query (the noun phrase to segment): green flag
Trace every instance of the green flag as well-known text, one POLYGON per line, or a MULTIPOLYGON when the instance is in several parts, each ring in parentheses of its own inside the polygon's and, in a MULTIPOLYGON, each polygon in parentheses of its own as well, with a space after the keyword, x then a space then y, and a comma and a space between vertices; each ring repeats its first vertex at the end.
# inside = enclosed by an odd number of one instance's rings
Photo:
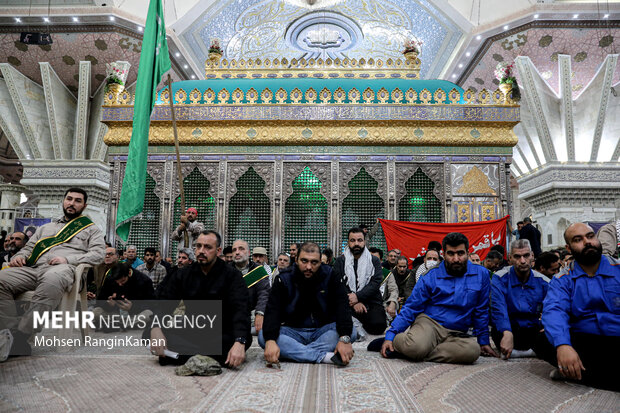
POLYGON ((128 239, 130 227, 130 221, 143 211, 146 177, 150 118, 156 98, 156 88, 165 72, 171 68, 165 28, 163 10, 161 0, 151 0, 149 6, 143 39, 139 64, 134 106, 133 126, 128 155, 116 219, 116 233, 125 243, 128 239))

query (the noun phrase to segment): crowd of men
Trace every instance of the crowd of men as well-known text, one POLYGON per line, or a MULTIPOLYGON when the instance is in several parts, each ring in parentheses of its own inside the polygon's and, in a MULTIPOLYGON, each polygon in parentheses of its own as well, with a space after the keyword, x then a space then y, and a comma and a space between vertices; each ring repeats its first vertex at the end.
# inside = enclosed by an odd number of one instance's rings
POLYGON ((278 255, 273 267, 268 263, 268 251, 262 246, 250 246, 246 240, 235 240, 230 247, 223 248, 221 235, 203 227, 194 208, 187 209, 173 235, 180 244, 175 265, 154 248, 146 247, 140 258, 136 247, 130 245, 121 253, 105 242, 101 231, 82 213, 87 205, 87 193, 80 188, 70 188, 63 199, 64 216, 39 228, 30 239, 20 231, 7 236, 6 252, 0 256, 9 265, 0 274, 0 357, 4 346, 7 355, 29 354, 28 338, 33 334, 32 312, 53 310, 71 285, 74 267, 83 262, 93 266, 88 275, 88 296, 98 317, 121 312, 130 315, 179 311, 194 316, 202 310, 194 303, 211 299, 222 301, 221 353, 210 355, 193 331, 149 325, 142 336, 152 339, 151 352, 159 357, 160 364, 183 364, 193 355, 209 356, 228 368, 240 366, 255 334, 267 363, 279 367, 280 360, 347 365, 354 356, 352 343, 370 335, 381 336, 368 343, 368 351, 378 351, 383 357, 446 363, 471 364, 481 355, 508 359, 518 357, 540 357, 556 367, 550 377, 578 381, 601 388, 618 389, 618 382, 607 374, 620 366, 620 261, 602 253, 604 248, 591 227, 582 223, 571 224, 564 234, 566 248, 542 253, 539 235, 528 217, 519 225, 518 239, 510 244, 508 252, 496 245, 485 257, 470 253, 469 240, 457 231, 427 245, 426 253, 412 261, 396 249, 389 250, 383 261, 383 250, 367 247, 368 228, 352 228, 348 232, 343 254, 335 258, 332 249, 322 249, 314 242, 295 243, 278 255), (30 308, 18 316, 13 300, 24 291, 35 290, 30 308), (140 304, 149 300, 165 300, 174 306, 149 309, 140 304), (177 352, 178 358, 169 357, 167 350, 177 352))

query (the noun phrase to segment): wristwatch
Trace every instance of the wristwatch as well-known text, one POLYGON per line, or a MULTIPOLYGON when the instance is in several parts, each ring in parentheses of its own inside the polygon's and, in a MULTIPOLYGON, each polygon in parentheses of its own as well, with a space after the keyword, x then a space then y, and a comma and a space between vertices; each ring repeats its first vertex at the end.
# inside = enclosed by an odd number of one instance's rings
POLYGON ((243 345, 247 344, 246 343, 246 338, 242 337, 237 337, 235 340, 235 342, 239 343, 243 345))
POLYGON ((339 337, 339 342, 346 343, 344 344, 349 344, 351 343, 351 339, 350 336, 346 335, 339 337))

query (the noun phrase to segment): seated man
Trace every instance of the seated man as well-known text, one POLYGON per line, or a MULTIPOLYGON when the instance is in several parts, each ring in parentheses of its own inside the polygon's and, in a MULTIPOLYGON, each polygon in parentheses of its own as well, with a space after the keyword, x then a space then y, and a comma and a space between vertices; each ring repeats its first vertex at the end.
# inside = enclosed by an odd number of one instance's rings
POLYGON ((20 353, 13 354, 29 354, 30 348, 26 341, 34 331, 33 315, 35 311, 42 312, 53 310, 58 306, 64 293, 70 290, 73 284, 75 267, 80 264, 97 265, 103 261, 105 254, 105 241, 102 233, 90 219, 82 214, 87 205, 87 194, 82 188, 70 188, 65 193, 62 205, 64 216, 38 228, 25 247, 14 255, 10 262, 11 268, 3 270, 0 276, 0 330, 9 329, 14 339, 13 345, 20 353), (17 315, 14 298, 23 292, 35 290, 29 309, 20 319, 17 315))
POLYGON ((248 290, 239 271, 218 258, 221 247, 221 236, 215 231, 205 230, 197 238, 194 244, 196 259, 192 264, 170 274, 170 279, 164 283, 159 295, 159 300, 171 300, 172 305, 167 306, 166 314, 171 314, 180 300, 184 300, 186 317, 194 315, 200 310, 200 300, 222 300, 222 355, 211 354, 202 347, 202 341, 197 340, 193 331, 155 327, 145 331, 146 338, 161 340, 165 340, 165 345, 152 346, 152 352, 160 357, 160 364, 184 364, 190 356, 198 354, 209 356, 230 367, 238 367, 245 359, 245 350, 251 346, 249 299, 248 290), (163 355, 166 348, 181 355, 177 360, 163 355))
POLYGON ((487 270, 468 261, 469 241, 462 233, 450 233, 443 239, 444 263, 432 269, 418 281, 411 295, 385 335, 385 340, 381 347, 381 353, 384 357, 397 356, 391 353, 395 351, 415 361, 428 361, 450 363, 469 364, 475 362, 480 354, 497 356, 489 345, 488 314, 490 279, 487 270), (466 333, 472 324, 475 337, 470 336, 466 333))
POLYGON ((386 327, 386 318, 380 288, 383 278, 383 273, 380 260, 372 255, 366 247, 364 233, 360 228, 351 228, 347 234, 348 243, 343 255, 336 260, 333 268, 337 276, 344 282, 349 298, 349 304, 352 308, 354 317, 358 320, 369 334, 382 334, 386 327))
POLYGON ((392 271, 392 274, 396 282, 398 289, 398 300, 399 308, 402 306, 410 295, 416 283, 416 278, 412 271, 408 267, 408 260, 404 255, 397 258, 397 264, 392 271))
POLYGON ((155 298, 152 280, 148 276, 137 270, 132 269, 128 262, 113 265, 100 290, 94 310, 96 327, 108 332, 108 328, 100 320, 100 318, 110 314, 119 314, 121 310, 132 316, 143 314, 147 316, 152 313, 147 306, 146 300, 154 300, 155 298))
POLYGON ((159 263, 156 262, 156 249, 152 247, 146 247, 144 250, 144 263, 135 268, 137 270, 146 275, 152 280, 153 286, 155 289, 163 281, 167 274, 165 267, 159 263))
POLYGON ((492 275, 499 270, 503 261, 503 257, 498 251, 492 250, 487 253, 485 258, 482 263, 482 264, 490 273, 492 275))
POLYGON ((290 257, 285 253, 280 253, 277 258, 277 264, 270 277, 270 285, 272 285, 274 281, 276 276, 290 266, 290 257))
POLYGON ((118 257, 116 249, 109 244, 106 244, 106 249, 103 263, 97 265, 90 269, 87 276, 87 297, 89 301, 95 300, 98 296, 105 279, 108 276, 111 269, 114 265, 118 263, 118 257))
POLYGON ((537 271, 544 275, 550 279, 561 270, 561 262, 559 254, 552 252, 544 252, 536 258, 534 267, 536 271, 537 271))
POLYGON ((0 268, 8 267, 10 262, 14 255, 18 253, 27 243, 29 239, 27 235, 23 232, 17 231, 7 236, 7 245, 4 252, 0 253, 0 268))
MULTIPOLYGON (((382 269, 383 279, 380 289, 385 309, 388 316, 388 323, 395 317, 397 312, 400 307, 398 299, 398 287, 391 271, 384 268, 382 269)), ((381 249, 374 247, 369 248, 370 253, 381 261, 383 253, 381 249)))
POLYGON ((137 247, 134 245, 128 245, 125 252, 125 257, 126 261, 130 263, 132 267, 132 268, 136 269, 140 265, 144 264, 144 261, 138 257, 137 256, 137 247))
POLYGON ((233 261, 234 267, 242 273, 247 286, 250 298, 249 301, 249 309, 254 312, 254 329, 253 334, 257 334, 262 328, 264 318, 264 314, 269 294, 270 287, 269 276, 263 266, 251 261, 249 257, 250 251, 248 243, 243 240, 237 240, 233 242, 233 261), (253 279, 256 273, 263 273, 255 280, 253 279), (251 278, 254 281, 248 282, 251 278))
POLYGON ((265 315, 264 329, 259 333, 259 343, 265 350, 265 358, 268 363, 278 363, 280 357, 297 362, 347 364, 353 356, 351 340, 353 326, 346 292, 343 285, 330 266, 321 263, 320 247, 314 243, 303 243, 299 249, 296 263, 279 274, 275 281, 270 293, 265 315))
POLYGON ((556 350, 551 352, 545 360, 559 369, 552 372, 551 378, 565 378, 579 381, 590 386, 619 391, 620 381, 613 377, 620 367, 618 352, 620 345, 620 262, 610 257, 602 255, 602 246, 591 227, 583 223, 576 223, 569 226, 564 233, 567 248, 572 254, 575 260, 570 269, 562 271, 551 280, 548 292, 543 304, 542 322, 547 337, 556 350))
POLYGON ((428 271, 436 266, 440 263, 441 259, 438 251, 434 250, 427 250, 423 258, 423 263, 419 265, 415 273, 415 282, 417 282, 420 278, 422 276, 428 272, 428 271))
POLYGON ((171 267, 170 271, 168 271, 166 276, 159 284, 155 290, 155 296, 159 298, 162 290, 165 288, 164 284, 169 281, 173 273, 179 269, 190 265, 194 262, 195 258, 193 250, 189 248, 183 248, 178 251, 177 256, 177 265, 171 267))
POLYGON ((397 251, 396 249, 391 249, 393 250, 388 251, 387 258, 382 264, 382 267, 386 269, 391 270, 396 266, 398 256, 400 255, 397 251))
POLYGON ((492 339, 504 358, 517 357, 533 357, 549 351, 548 343, 544 337, 540 320, 543 301, 547 293, 549 279, 543 275, 531 269, 531 259, 533 255, 528 239, 520 239, 511 243, 509 258, 512 266, 506 267, 494 274, 491 283, 491 303, 492 339))
POLYGON ((480 256, 476 253, 471 253, 469 257, 469 260, 473 263, 479 265, 481 265, 481 261, 480 256))
POLYGON ((233 259, 232 246, 227 246, 222 250, 223 260, 227 263, 232 263, 233 259))

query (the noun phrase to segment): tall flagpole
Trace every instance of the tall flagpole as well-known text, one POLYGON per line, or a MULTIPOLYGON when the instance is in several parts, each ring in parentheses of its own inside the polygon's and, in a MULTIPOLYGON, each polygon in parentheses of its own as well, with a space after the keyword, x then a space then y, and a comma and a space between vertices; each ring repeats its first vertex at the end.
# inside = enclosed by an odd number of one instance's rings
MULTIPOLYGON (((170 74, 168 72, 167 79, 168 86, 169 92, 169 103, 171 111, 171 115, 174 137, 176 157, 177 172, 179 183, 181 201, 180 204, 180 210, 182 214, 186 214, 185 203, 185 196, 183 182, 180 154, 179 144, 176 121, 175 113, 174 109, 172 87, 172 83, 170 74)), ((187 249, 189 246, 189 237, 187 229, 187 225, 184 231, 184 244, 187 249)))

